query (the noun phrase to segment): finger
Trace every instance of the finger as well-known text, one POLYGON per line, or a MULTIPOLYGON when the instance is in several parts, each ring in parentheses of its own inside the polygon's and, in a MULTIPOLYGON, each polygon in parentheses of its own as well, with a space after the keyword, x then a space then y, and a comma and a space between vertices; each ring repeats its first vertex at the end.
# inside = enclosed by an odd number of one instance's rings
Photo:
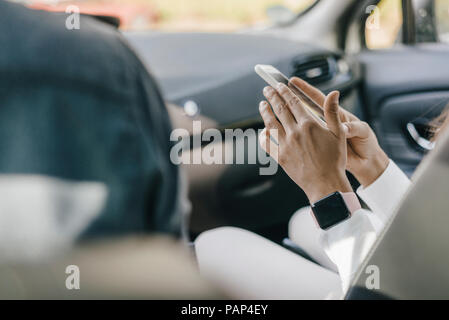
MULTIPOLYGON (((291 77, 290 81, 305 93, 313 100, 321 106, 323 106, 326 97, 320 90, 301 79, 297 77, 291 77)), ((348 111, 340 107, 340 121, 355 121, 359 120, 358 118, 348 111)))
POLYGON ((265 127, 260 134, 259 137, 259 143, 261 147, 265 152, 269 154, 269 145, 270 137, 269 132, 265 127))
POLYGON ((370 127, 369 126, 366 122, 358 121, 354 121, 352 122, 347 122, 343 124, 346 128, 345 133, 346 131, 346 136, 348 139, 355 138, 359 138, 364 139, 369 138, 371 131, 370 127))
POLYGON ((286 101, 290 110, 298 123, 303 120, 311 118, 311 114, 306 110, 304 105, 301 101, 296 94, 294 94, 292 90, 285 85, 280 82, 276 88, 276 89, 284 101, 286 101))
POLYGON ((339 91, 332 91, 326 98, 324 104, 324 113, 326 122, 328 127, 337 137, 341 135, 344 129, 341 124, 339 112, 339 91))
POLYGON ((266 127, 265 129, 263 129, 259 136, 259 142, 263 150, 273 158, 274 160, 278 161, 278 153, 279 145, 276 145, 273 141, 270 132, 266 127))
POLYGON ((261 115, 264 122, 265 126, 268 130, 276 130, 277 134, 280 139, 285 136, 285 131, 283 127, 276 118, 270 106, 267 101, 262 101, 259 105, 259 111, 261 115))
POLYGON ((291 77, 290 82, 297 86, 300 89, 308 96, 318 104, 323 107, 326 96, 320 91, 320 90, 309 84, 305 81, 297 77, 291 77))
POLYGON ((286 132, 292 129, 296 122, 287 104, 281 97, 274 89, 270 87, 266 87, 264 90, 264 94, 273 108, 274 112, 278 118, 283 127, 286 132))
POLYGON ((267 149, 268 141, 269 135, 267 138, 268 131, 265 127, 259 135, 259 143, 263 150, 267 153, 268 153, 267 149))

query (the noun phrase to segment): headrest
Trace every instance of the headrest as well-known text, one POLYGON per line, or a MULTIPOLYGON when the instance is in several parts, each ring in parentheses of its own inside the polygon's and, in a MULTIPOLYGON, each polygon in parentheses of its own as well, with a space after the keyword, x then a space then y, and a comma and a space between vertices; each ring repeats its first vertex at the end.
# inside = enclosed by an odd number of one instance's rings
POLYGON ((223 298, 222 294, 200 277, 198 270, 189 251, 178 242, 166 237, 153 236, 151 237, 133 237, 92 243, 76 248, 63 256, 55 257, 44 262, 8 265, 0 264, 0 295, 0 299, 216 299, 223 298))

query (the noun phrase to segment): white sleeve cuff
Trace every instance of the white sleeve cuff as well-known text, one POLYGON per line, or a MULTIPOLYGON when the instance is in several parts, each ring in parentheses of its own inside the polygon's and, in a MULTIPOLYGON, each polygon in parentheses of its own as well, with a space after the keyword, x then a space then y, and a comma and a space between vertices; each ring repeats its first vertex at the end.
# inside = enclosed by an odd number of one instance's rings
POLYGON ((323 232, 320 238, 320 242, 324 250, 330 259, 337 267, 345 293, 349 287, 351 281, 376 239, 376 231, 369 216, 371 212, 361 209, 352 214, 351 218, 323 232))
POLYGON ((370 208, 375 215, 385 224, 389 218, 407 190, 411 183, 409 179, 395 163, 390 159, 389 165, 380 177, 370 185, 364 189, 362 186, 358 188, 357 193, 370 208))

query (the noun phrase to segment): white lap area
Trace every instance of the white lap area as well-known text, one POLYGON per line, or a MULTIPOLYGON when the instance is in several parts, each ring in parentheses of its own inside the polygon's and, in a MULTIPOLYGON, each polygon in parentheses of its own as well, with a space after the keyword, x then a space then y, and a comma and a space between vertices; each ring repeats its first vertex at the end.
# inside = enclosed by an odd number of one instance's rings
POLYGON ((311 257, 321 265, 330 270, 337 272, 337 268, 327 255, 320 242, 320 237, 324 231, 319 228, 315 222, 310 212, 310 207, 304 207, 295 213, 290 220, 289 225, 289 239, 292 241, 302 249, 308 253, 311 257))
POLYGON ((338 275, 309 261, 266 239, 246 230, 229 227, 225 227, 205 232, 198 237, 195 242, 196 253, 200 269, 202 275, 222 288, 234 298, 243 299, 338 299, 342 297, 340 281, 338 275))

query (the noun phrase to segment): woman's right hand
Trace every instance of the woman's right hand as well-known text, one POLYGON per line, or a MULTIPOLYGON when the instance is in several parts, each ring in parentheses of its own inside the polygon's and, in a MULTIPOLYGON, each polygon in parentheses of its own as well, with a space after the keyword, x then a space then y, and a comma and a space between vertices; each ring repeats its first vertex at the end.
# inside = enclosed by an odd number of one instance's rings
MULTIPOLYGON (((368 186, 376 180, 385 170, 389 163, 389 158, 381 148, 375 134, 368 124, 360 120, 355 116, 346 110, 340 107, 339 110, 340 119, 345 128, 348 145, 347 170, 353 174, 356 178, 364 187, 368 186)), ((323 106, 326 96, 318 89, 312 86, 303 80, 295 77, 289 80, 307 94, 307 95, 321 106, 323 106)))

